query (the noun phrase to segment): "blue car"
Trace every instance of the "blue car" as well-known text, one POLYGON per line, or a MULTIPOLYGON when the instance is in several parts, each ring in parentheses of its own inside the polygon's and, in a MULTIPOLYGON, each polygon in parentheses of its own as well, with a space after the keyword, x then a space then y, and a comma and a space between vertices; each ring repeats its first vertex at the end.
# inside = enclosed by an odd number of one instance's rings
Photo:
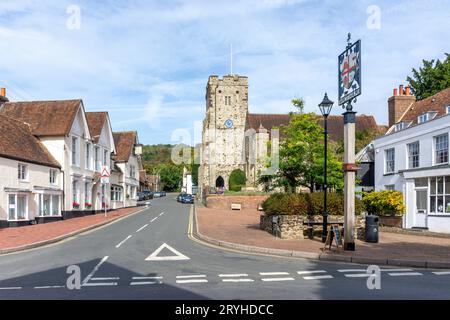
POLYGON ((194 202, 194 196, 189 194, 187 194, 183 197, 182 198, 182 203, 193 204, 194 202))

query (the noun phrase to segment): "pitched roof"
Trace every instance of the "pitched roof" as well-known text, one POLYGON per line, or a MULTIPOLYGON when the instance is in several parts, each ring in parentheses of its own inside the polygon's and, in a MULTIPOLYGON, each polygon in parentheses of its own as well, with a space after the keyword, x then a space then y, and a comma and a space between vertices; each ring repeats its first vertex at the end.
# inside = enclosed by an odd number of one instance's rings
POLYGON ((2 114, 29 124, 32 134, 38 136, 59 136, 68 134, 70 130, 77 111, 82 101, 78 99, 76 100, 44 101, 20 102, 6 102, 0 109, 0 114, 2 114))
POLYGON ((103 127, 107 118, 108 113, 106 112, 86 112, 86 117, 90 133, 94 142, 94 143, 98 143, 101 133, 103 127))
POLYGON ((3 157, 36 164, 60 168, 60 165, 48 151, 42 143, 32 134, 28 125, 22 122, 0 114, 0 157, 3 157))
POLYGON ((113 132, 114 141, 116 148, 116 152, 115 161, 120 162, 127 162, 132 154, 133 148, 137 141, 137 131, 129 131, 127 132, 113 132))
MULTIPOLYGON (((249 113, 247 117, 247 129, 251 128, 255 130, 259 130, 261 126, 270 131, 272 127, 286 125, 290 122, 290 114, 251 114, 249 113)), ((374 131, 383 135, 386 129, 384 126, 378 126, 374 117, 370 115, 356 115, 356 131, 366 131, 364 130, 374 131)), ((337 141, 343 139, 343 115, 330 115, 328 118, 328 129, 330 140, 337 141)), ((318 116, 318 121, 319 125, 323 126, 323 117, 318 116)))
POLYGON ((443 90, 434 95, 422 100, 414 102, 405 112, 399 121, 412 121, 412 125, 418 124, 418 117, 423 114, 429 112, 437 112, 436 118, 441 116, 446 115, 446 107, 450 105, 450 87, 443 90))

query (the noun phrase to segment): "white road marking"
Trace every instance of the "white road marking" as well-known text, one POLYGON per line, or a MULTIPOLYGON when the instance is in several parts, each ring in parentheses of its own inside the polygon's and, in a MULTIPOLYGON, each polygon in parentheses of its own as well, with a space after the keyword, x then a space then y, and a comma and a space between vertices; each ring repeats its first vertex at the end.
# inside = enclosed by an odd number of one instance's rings
POLYGON ((154 217, 156 218, 154 218, 149 222, 153 222, 159 217, 154 217))
POLYGON ((97 277, 89 279, 93 281, 98 281, 113 280, 118 280, 121 278, 117 277, 97 277))
POLYGON ((222 277, 248 277, 248 274, 220 274, 217 276, 222 277))
POLYGON ((95 286, 115 286, 119 284, 116 282, 108 282, 106 283, 88 283, 81 285, 84 286, 92 286, 90 287, 95 286))
POLYGON ((184 275, 180 276, 176 276, 177 279, 182 279, 197 278, 204 278, 207 276, 205 275, 184 275))
POLYGON ((308 280, 315 280, 326 279, 330 279, 334 277, 330 275, 321 275, 319 276, 307 276, 303 277, 303 279, 308 280))
POLYGON ((131 286, 144 285, 163 284, 162 283, 161 281, 148 281, 144 282, 131 282, 130 284, 131 286))
POLYGON ((102 258, 102 259, 94 268, 83 281, 82 284, 83 285, 87 284, 88 281, 92 278, 96 271, 98 271, 99 267, 110 257, 108 256, 106 256, 102 258))
POLYGON ((209 281, 205 279, 192 279, 190 280, 176 280, 176 283, 184 284, 187 283, 206 283, 209 281))
POLYGON ((259 274, 263 276, 269 276, 284 275, 289 275, 289 273, 287 272, 260 272, 259 274))
POLYGON ((450 275, 450 271, 439 271, 435 272, 432 272, 433 274, 438 275, 450 275))
POLYGON ((158 215, 161 216, 166 212, 162 212, 158 215))
POLYGON ((126 236, 128 237, 126 238, 118 244, 117 243, 116 248, 118 248, 129 239, 133 236, 132 235, 128 235, 130 236, 126 236))
POLYGON ((136 276, 131 278, 134 280, 140 280, 155 279, 163 279, 163 277, 161 276, 155 276, 151 277, 143 276, 136 276))
POLYGON ((395 272, 391 272, 393 273, 387 273, 391 276, 419 276, 424 274, 417 272, 404 272, 406 273, 397 272, 399 273, 395 272))
POLYGON ((409 272, 414 270, 411 269, 402 269, 396 268, 398 269, 393 268, 395 269, 379 269, 383 272, 409 272))
POLYGON ((17 290, 22 289, 22 287, 0 287, 0 290, 17 290))
POLYGON ((354 278, 359 278, 363 277, 376 276, 376 274, 363 273, 361 274, 346 274, 345 277, 354 278))
POLYGON ((287 278, 262 278, 261 280, 266 282, 283 281, 292 281, 296 279, 289 277, 285 277, 287 278))
POLYGON ((368 270, 364 269, 341 269, 339 270, 336 271, 343 273, 348 272, 365 272, 368 270))
POLYGON ((299 271, 297 272, 299 275, 308 274, 323 273, 327 273, 326 272, 325 270, 313 270, 311 271, 299 271))
POLYGON ((146 224, 140 228, 136 231, 136 233, 142 230, 148 226, 148 224, 146 224))
POLYGON ((61 286, 55 285, 57 286, 38 286, 33 288, 36 289, 45 289, 60 288, 65 288, 65 286, 61 286))
POLYGON ((185 260, 189 260, 190 258, 184 255, 175 249, 171 247, 165 243, 164 243, 150 255, 144 260, 149 261, 170 261, 185 260), (173 252, 175 254, 172 256, 158 256, 158 254, 165 248, 173 252))
POLYGON ((252 279, 222 279, 223 282, 254 282, 254 280, 252 279))

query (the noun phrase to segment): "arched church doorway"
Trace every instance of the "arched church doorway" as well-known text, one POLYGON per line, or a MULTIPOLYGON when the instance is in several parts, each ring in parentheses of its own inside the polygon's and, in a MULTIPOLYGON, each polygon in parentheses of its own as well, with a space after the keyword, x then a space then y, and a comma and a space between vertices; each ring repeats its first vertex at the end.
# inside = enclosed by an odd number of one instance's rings
POLYGON ((216 188, 223 188, 224 186, 224 180, 222 176, 219 176, 216 180, 216 188))

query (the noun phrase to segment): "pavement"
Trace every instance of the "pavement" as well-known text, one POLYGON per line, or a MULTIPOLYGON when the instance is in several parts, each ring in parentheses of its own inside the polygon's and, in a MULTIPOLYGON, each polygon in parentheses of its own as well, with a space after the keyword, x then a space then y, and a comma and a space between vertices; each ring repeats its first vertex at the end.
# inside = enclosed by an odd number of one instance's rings
POLYGON ((450 270, 411 268, 382 267, 375 277, 380 285, 376 289, 367 285, 372 276, 367 269, 368 265, 287 257, 277 257, 259 254, 251 254, 220 248, 194 238, 195 221, 191 205, 184 205, 176 202, 174 193, 162 198, 154 199, 151 206, 117 221, 50 245, 0 256, 0 299, 127 299, 160 300, 201 300, 212 299, 241 300, 255 299, 276 300, 321 299, 450 299, 450 270))
POLYGON ((101 226, 142 210, 142 207, 132 207, 128 208, 124 208, 108 212, 105 217, 103 213, 49 223, 33 225, 16 228, 8 228, 0 229, 0 254, 10 253, 42 246, 57 242, 75 235, 101 226))
POLYGON ((197 206, 196 211, 198 238, 216 245, 251 252, 269 253, 275 255, 292 256, 316 259, 401 266, 437 268, 450 268, 450 239, 416 235, 385 232, 379 232, 379 243, 372 243, 356 240, 356 252, 341 251, 337 252, 335 247, 331 251, 321 252, 324 246, 320 238, 297 240, 282 240, 260 229, 259 224, 261 212, 254 210, 246 210, 238 211, 211 209, 201 206, 197 206))

